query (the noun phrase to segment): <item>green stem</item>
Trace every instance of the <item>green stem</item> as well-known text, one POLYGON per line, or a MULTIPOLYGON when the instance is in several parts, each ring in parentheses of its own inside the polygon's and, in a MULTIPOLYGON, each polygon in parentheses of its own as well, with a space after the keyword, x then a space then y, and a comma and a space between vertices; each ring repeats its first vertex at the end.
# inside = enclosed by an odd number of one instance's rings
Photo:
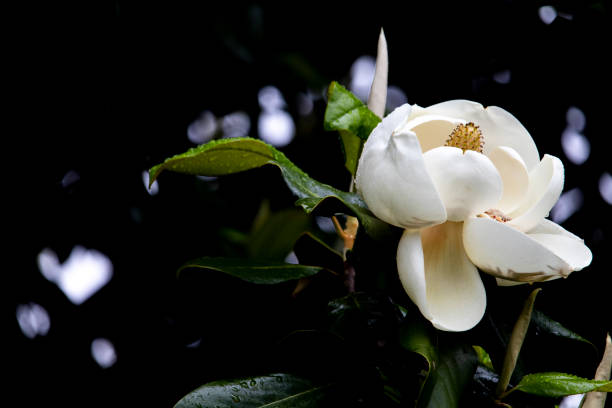
POLYGON ((525 302, 522 310, 514 326, 506 351, 499 381, 496 390, 496 396, 500 399, 514 389, 507 393, 505 392, 515 367, 531 318, 533 307, 537 293, 542 289, 540 288, 533 290, 525 302))

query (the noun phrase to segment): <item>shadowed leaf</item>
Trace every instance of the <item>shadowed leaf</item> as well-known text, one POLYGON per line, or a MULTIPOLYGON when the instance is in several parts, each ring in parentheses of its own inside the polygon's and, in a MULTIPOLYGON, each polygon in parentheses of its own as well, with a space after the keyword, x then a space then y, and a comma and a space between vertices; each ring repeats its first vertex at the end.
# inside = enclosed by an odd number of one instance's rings
POLYGON ((308 380, 287 374, 274 374, 265 376, 254 377, 225 381, 217 381, 205 384, 185 396, 176 404, 174 408, 221 408, 230 407, 253 408, 311 408, 320 407, 322 403, 331 393, 333 386, 329 384, 317 385, 308 380))
POLYGON ((186 269, 193 268, 212 270, 222 272, 245 281, 257 284, 275 284, 291 280, 312 276, 324 269, 323 267, 315 266, 288 264, 283 262, 267 261, 248 259, 231 258, 209 257, 203 257, 185 263, 179 268, 178 273, 186 269))

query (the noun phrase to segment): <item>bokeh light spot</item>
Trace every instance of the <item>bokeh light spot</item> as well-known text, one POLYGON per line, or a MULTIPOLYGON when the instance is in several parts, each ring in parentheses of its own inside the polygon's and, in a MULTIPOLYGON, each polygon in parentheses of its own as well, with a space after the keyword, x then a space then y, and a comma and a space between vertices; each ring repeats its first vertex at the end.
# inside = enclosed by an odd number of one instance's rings
POLYGON ((91 348, 91 354, 93 358, 98 364, 101 368, 108 368, 115 364, 117 360, 116 352, 114 346, 108 339, 102 338, 97 338, 92 341, 91 348))
POLYGON ((32 339, 38 336, 45 336, 48 332, 50 328, 50 317, 46 310, 38 304, 30 302, 32 303, 18 305, 16 312, 16 317, 20 328, 24 335, 29 338, 32 339))

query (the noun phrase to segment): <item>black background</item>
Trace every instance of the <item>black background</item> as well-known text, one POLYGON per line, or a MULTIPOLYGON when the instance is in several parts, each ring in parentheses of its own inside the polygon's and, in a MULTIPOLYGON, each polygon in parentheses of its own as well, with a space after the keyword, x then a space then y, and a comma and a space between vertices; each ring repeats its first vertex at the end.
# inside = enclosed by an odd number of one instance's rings
MULTIPOLYGON (((228 281, 179 283, 174 271, 185 259, 224 253, 217 232, 222 225, 247 230, 261 200, 269 197, 274 209, 290 207, 293 201, 276 169, 263 169, 228 177, 210 185, 185 175, 163 174, 158 196, 148 195, 141 179, 142 171, 192 146, 186 136, 186 126, 207 108, 219 116, 241 109, 251 116, 253 137, 258 112, 257 91, 268 84, 281 89, 295 117, 298 92, 321 92, 332 79, 346 83, 351 63, 362 54, 374 55, 380 27, 385 28, 390 60, 389 83, 403 89, 410 102, 424 106, 458 97, 507 108, 529 129, 540 151, 562 158, 566 167, 565 191, 579 186, 584 194, 584 207, 564 223, 564 227, 584 238, 594 254, 592 266, 543 291, 538 302, 553 317, 601 346, 605 330, 609 328, 609 206, 598 193, 598 179, 609 167, 609 44, 610 9, 598 2, 548 2, 572 19, 558 17, 550 26, 539 20, 538 9, 544 2, 494 1, 442 3, 416 1, 346 5, 329 2, 322 7, 308 2, 275 4, 139 1, 22 4, 5 8, 4 68, 5 159, 3 202, 10 204, 5 219, 3 304, 6 319, 1 333, 10 340, 4 351, 9 357, 7 392, 23 406, 50 405, 170 406, 188 391, 209 380, 252 374, 277 361, 272 340, 297 321, 292 312, 304 313, 283 291, 237 284, 228 281), (76 244, 101 251, 114 262, 114 279, 84 304, 76 306, 40 274, 35 259, 43 248, 52 248, 63 261, 76 244), (587 115, 585 134, 591 142, 591 156, 581 167, 568 162, 559 144, 568 107, 577 106, 587 115), (52 326, 47 336, 30 339, 22 334, 15 318, 16 305, 32 302, 42 305, 49 313, 52 326), (117 352, 117 364, 102 370, 90 356, 90 342, 99 336, 112 340, 117 352), (510 84, 496 84, 491 75, 505 69, 512 71, 510 84), (70 169, 81 178, 66 189, 60 182, 70 169), (200 339, 199 348, 185 347, 200 339)), ((349 184, 335 135, 322 131, 323 99, 319 99, 311 120, 300 119, 296 140, 282 151, 314 178, 343 189, 349 184)))

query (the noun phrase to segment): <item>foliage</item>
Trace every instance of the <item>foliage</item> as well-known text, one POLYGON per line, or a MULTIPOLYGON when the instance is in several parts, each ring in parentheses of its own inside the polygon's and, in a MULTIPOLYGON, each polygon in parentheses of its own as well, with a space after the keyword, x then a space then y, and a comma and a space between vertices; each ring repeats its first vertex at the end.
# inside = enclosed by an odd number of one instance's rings
MULTIPOLYGON (((591 380, 574 375, 551 372, 533 372, 541 367, 520 353, 524 339, 527 349, 533 338, 532 332, 547 336, 548 345, 569 341, 567 348, 583 353, 578 345, 594 346, 590 341, 566 328, 533 307, 537 290, 533 292, 522 316, 515 326, 516 314, 526 296, 522 288, 516 288, 510 301, 492 296, 482 323, 467 333, 451 334, 437 331, 421 315, 401 289, 391 248, 397 246, 398 230, 375 218, 359 195, 320 182, 310 177, 280 151, 262 141, 251 138, 232 138, 212 141, 167 159, 150 170, 150 183, 154 182, 166 170, 190 175, 223 176, 271 165, 278 167, 287 186, 297 199, 295 203, 302 211, 287 209, 272 213, 267 206, 257 217, 249 234, 228 230, 225 235, 244 248, 244 258, 203 256, 185 263, 178 269, 223 274, 254 285, 251 289, 257 291, 264 286, 277 285, 308 308, 309 319, 305 325, 285 334, 279 341, 289 352, 291 364, 269 365, 269 374, 259 372, 239 379, 208 382, 180 399, 176 407, 259 407, 384 406, 448 407, 492 405, 501 400, 518 401, 525 406, 537 405, 538 400, 524 400, 525 396, 557 397, 591 391, 610 391, 612 382, 591 380), (339 218, 357 217, 360 226, 354 244, 341 252, 327 236, 313 226, 314 215, 339 218), (357 276, 356 290, 342 285, 357 276), (285 259, 291 251, 300 263, 287 263, 285 259), (510 362, 501 365, 510 343, 510 362), (317 344, 317 355, 308 354, 313 344, 317 344), (510 330, 520 325, 520 333, 510 330)), ((334 81, 329 88, 324 128, 339 132, 346 169, 354 176, 363 143, 380 119, 344 87, 334 81)))

